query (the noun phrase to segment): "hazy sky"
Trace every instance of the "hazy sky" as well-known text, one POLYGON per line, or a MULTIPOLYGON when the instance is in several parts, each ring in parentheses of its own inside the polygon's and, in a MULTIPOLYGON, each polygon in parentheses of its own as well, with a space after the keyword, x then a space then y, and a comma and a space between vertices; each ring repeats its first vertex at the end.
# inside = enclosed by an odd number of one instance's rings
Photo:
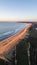
POLYGON ((37 0, 0 0, 0 21, 6 21, 4 20, 8 21, 6 20, 10 21, 21 20, 37 20, 37 0))

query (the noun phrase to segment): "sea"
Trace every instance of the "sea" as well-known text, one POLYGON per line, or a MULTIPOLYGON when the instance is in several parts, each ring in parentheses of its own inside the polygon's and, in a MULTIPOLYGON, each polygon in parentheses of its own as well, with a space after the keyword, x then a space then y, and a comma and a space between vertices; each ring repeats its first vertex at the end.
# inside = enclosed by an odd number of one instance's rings
POLYGON ((2 40, 12 35, 13 35, 18 32, 28 24, 29 23, 25 23, 13 22, 0 22, 0 40, 2 40))

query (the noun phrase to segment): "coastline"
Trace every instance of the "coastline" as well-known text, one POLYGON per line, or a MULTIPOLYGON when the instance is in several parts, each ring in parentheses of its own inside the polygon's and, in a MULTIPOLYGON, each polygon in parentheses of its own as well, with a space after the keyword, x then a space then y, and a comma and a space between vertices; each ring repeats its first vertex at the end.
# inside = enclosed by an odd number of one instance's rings
POLYGON ((25 29, 25 27, 30 24, 31 23, 28 24, 23 28, 16 32, 17 33, 12 33, 5 35, 1 36, 0 38, 0 42, 12 36, 14 36, 19 33, 24 29, 25 29))
MULTIPOLYGON (((0 37, 0 41, 3 41, 5 39, 15 35, 15 34, 19 33, 21 30, 24 29, 28 24, 24 27, 17 31, 17 32, 14 33, 14 32, 11 31, 11 32, 9 31, 9 32, 5 32, 4 34, 6 34, 6 35, 3 35, 0 37), (6 34, 6 33, 9 33, 9 34, 6 34), (10 32, 10 33, 9 32, 10 32)), ((29 23, 30 24, 30 23, 29 23)))
POLYGON ((26 34, 31 26, 32 24, 28 24, 26 27, 21 30, 22 30, 15 34, 16 35, 10 36, 9 38, 4 39, 3 41, 0 41, 0 59, 6 60, 5 57, 6 56, 6 58, 10 59, 10 57, 11 55, 10 54, 13 53, 11 51, 12 50, 13 46, 16 46, 17 42, 19 42, 19 40, 22 40, 26 36, 26 34), (1 57, 2 54, 2 57, 1 57), (9 54, 10 53, 10 54, 9 54), (6 55, 7 54, 7 55, 6 55))
POLYGON ((10 24, 10 21, 7 25, 7 22, 3 23, 3 21, 0 25, 0 41, 1 41, 13 35, 14 35, 20 31, 25 27, 26 27, 27 24, 26 23, 24 24, 20 23, 16 22, 18 23, 14 22, 15 23, 11 22, 10 24), (3 24, 3 28, 2 26, 3 24), (5 25, 5 26, 4 27, 4 25, 5 25), (8 25, 9 25, 9 26, 8 27, 8 25), (14 25, 15 25, 15 26, 14 27, 14 25), (10 27, 11 27, 11 28, 10 29, 10 27), (2 29, 1 30, 1 28, 2 28, 2 29))

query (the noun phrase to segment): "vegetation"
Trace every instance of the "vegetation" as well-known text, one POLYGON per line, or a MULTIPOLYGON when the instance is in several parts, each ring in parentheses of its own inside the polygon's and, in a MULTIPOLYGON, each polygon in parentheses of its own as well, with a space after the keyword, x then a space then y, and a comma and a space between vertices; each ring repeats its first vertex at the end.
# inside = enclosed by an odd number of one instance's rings
POLYGON ((28 55, 27 51, 28 45, 27 39, 23 39, 23 41, 22 39, 16 47, 16 53, 17 65, 29 65, 28 60, 28 55))

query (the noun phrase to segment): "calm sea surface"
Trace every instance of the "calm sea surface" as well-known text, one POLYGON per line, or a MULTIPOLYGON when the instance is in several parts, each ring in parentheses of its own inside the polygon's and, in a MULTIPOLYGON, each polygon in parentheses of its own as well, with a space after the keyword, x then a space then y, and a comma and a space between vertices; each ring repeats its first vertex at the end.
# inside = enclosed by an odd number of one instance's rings
POLYGON ((27 23, 22 23, 10 22, 0 22, 0 40, 13 34, 14 34, 19 31, 27 25, 27 23))

